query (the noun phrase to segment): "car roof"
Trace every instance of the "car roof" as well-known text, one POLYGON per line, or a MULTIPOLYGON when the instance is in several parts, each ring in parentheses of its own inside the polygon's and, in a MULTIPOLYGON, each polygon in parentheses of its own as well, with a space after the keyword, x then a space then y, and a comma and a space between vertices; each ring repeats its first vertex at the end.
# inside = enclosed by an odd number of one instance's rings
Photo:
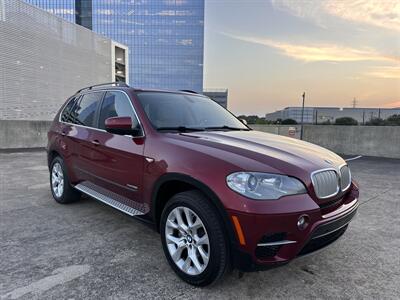
POLYGON ((177 90, 155 89, 148 89, 138 88, 132 87, 124 83, 114 82, 112 83, 108 83, 96 85, 91 86, 83 88, 79 90, 75 93, 76 95, 80 94, 84 94, 86 92, 91 91, 114 90, 120 90, 127 91, 127 90, 135 92, 149 92, 168 93, 183 94, 192 95, 205 96, 201 94, 194 91, 188 90, 177 90))

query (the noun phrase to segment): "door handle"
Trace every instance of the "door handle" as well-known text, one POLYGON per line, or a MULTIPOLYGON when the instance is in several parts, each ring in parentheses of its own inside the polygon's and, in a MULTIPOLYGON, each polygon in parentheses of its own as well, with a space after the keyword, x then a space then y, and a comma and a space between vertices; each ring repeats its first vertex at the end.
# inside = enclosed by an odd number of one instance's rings
POLYGON ((97 140, 93 140, 91 143, 96 146, 100 145, 100 142, 97 140))

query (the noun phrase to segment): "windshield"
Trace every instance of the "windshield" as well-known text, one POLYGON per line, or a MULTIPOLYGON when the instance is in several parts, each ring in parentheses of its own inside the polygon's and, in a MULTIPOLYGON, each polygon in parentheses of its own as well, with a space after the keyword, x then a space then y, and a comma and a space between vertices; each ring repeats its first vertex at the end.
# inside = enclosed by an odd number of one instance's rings
POLYGON ((249 130, 245 125, 224 108, 212 100, 203 96, 161 92, 138 92, 137 96, 141 104, 153 126, 159 130, 176 130, 180 131, 199 130, 249 130))

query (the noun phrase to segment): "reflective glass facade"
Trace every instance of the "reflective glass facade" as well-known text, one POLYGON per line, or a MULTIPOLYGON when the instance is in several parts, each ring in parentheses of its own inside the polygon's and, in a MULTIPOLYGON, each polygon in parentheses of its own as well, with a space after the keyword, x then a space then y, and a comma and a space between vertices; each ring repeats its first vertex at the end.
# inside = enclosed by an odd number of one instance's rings
MULTIPOLYGON (((76 22, 129 47, 130 76, 130 84, 136 87, 170 89, 188 89, 201 92, 203 88, 203 55, 204 33, 204 0, 81 0, 77 6, 78 10, 74 8, 77 13, 76 22), (78 20, 85 20, 84 25, 78 20)), ((70 8, 74 1, 60 0, 26 0, 49 11, 59 8, 62 3, 66 8, 70 8)))
POLYGON ((70 22, 75 22, 75 0, 25 0, 25 2, 26 2, 39 7, 66 20, 70 22))

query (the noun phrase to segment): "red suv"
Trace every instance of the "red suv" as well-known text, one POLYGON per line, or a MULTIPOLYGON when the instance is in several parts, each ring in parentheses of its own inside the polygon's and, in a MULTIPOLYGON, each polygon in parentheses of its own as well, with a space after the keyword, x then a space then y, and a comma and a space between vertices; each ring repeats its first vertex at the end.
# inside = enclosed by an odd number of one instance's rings
POLYGON ((123 84, 106 84, 82 89, 68 99, 57 115, 48 134, 48 161, 52 194, 56 201, 63 204, 78 200, 81 194, 86 194, 127 214, 151 220, 160 233, 164 252, 171 267, 182 279, 193 285, 204 286, 217 280, 229 269, 236 268, 242 271, 257 270, 286 263, 296 257, 318 250, 336 240, 345 232, 357 209, 359 192, 357 184, 352 180, 349 168, 342 158, 324 148, 295 139, 251 130, 228 111, 205 96, 188 91, 177 92, 136 89, 123 84))

